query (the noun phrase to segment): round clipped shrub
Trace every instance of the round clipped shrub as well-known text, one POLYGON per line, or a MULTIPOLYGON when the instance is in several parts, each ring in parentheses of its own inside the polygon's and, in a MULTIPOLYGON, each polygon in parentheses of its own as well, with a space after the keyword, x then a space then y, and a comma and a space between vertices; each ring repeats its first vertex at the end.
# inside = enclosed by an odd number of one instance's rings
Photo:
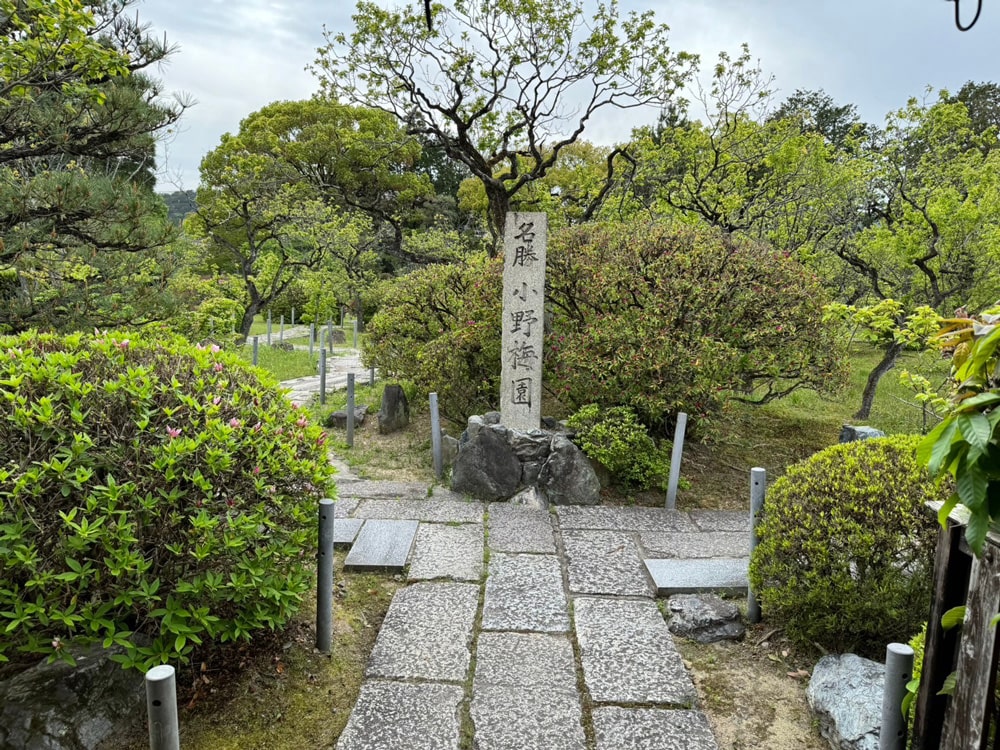
POLYGON ((945 499, 916 458, 917 436, 896 436, 835 445, 792 467, 769 490, 758 530, 760 542, 750 562, 750 584, 758 594, 766 619, 783 624, 791 639, 837 652, 852 651, 875 657, 884 653, 885 643, 906 640, 928 616, 937 525, 934 515, 924 506, 927 501, 945 499))
POLYGON ((602 410, 594 403, 580 409, 567 420, 568 426, 576 430, 575 439, 587 456, 604 466, 611 474, 616 482, 629 489, 646 490, 669 471, 669 463, 658 449, 654 441, 629 407, 614 407, 602 410))
POLYGON ((118 660, 141 669, 167 661, 186 661, 197 644, 248 639, 257 631, 279 628, 289 620, 310 587, 315 548, 317 502, 333 490, 323 433, 290 405, 266 374, 215 348, 197 348, 178 336, 151 340, 133 333, 58 336, 31 332, 0 339, 0 627, 0 662, 20 653, 65 657, 66 641, 100 641, 125 648, 118 660))

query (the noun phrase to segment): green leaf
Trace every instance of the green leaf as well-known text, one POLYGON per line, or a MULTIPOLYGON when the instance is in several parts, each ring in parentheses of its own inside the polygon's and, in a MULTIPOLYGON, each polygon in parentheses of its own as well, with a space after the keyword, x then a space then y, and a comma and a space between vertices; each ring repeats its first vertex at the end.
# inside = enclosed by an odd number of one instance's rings
POLYGON ((991 391, 978 394, 962 401, 958 406, 958 410, 964 412, 973 409, 977 409, 982 406, 1000 403, 1000 393, 991 391))
POLYGON ((961 625, 964 621, 967 609, 965 605, 962 605, 951 608, 944 613, 941 618, 941 625, 944 630, 950 630, 956 626, 961 625))
POLYGON ((944 503, 938 512, 938 521, 942 528, 946 528, 950 514, 958 504, 959 500, 957 493, 953 493, 944 503))
POLYGON ((969 443, 981 453, 986 453, 992 430, 989 420, 984 414, 976 412, 971 414, 963 413, 958 416, 957 422, 961 433, 969 443))
POLYGON ((945 678, 942 688, 936 695, 952 695, 956 686, 957 680, 957 671, 954 671, 945 678))
POLYGON ((942 464, 950 451, 952 442, 958 427, 956 421, 949 417, 928 434, 918 447, 918 460, 927 464, 929 472, 934 476, 941 474, 942 464))
POLYGON ((981 507, 971 512, 966 530, 966 539, 971 549, 977 556, 981 556, 983 551, 986 536, 989 529, 989 520, 988 510, 982 505, 981 507))
POLYGON ((998 614, 991 618, 989 625, 991 627, 996 627, 997 624, 1000 623, 1000 614, 998 614))
POLYGON ((956 472, 957 476, 956 485, 959 497, 962 503, 972 511, 976 511, 984 505, 988 486, 988 478, 979 467, 978 463, 970 463, 966 461, 961 464, 956 472))

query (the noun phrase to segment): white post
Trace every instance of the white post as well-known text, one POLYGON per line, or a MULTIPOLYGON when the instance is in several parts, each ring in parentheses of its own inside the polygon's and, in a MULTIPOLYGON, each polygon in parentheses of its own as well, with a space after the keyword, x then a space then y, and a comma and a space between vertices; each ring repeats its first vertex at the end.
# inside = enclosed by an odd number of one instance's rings
POLYGON ((180 750, 179 733, 176 699, 176 689, 175 668, 169 665, 161 665, 151 668, 145 675, 150 750, 180 750))
MULTIPOLYGON (((750 484, 751 505, 750 510, 751 535, 750 542, 750 555, 752 556, 759 542, 757 531, 757 525, 765 502, 766 490, 766 469, 758 467, 751 469, 750 484)), ((752 588, 748 587, 748 620, 752 623, 758 623, 761 619, 761 611, 760 604, 752 588)))
POLYGON ((676 505, 677 486, 679 481, 687 419, 687 413, 680 412, 677 419, 671 457, 666 504, 667 510, 674 510, 676 505))

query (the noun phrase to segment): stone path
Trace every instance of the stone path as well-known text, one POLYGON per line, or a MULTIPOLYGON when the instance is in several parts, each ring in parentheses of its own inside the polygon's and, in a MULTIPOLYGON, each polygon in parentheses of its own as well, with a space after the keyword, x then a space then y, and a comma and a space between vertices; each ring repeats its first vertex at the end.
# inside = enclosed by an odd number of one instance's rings
MULTIPOLYGON (((362 365, 360 357, 360 350, 354 349, 337 349, 327 357, 327 392, 347 388, 348 373, 355 373, 356 385, 369 384, 370 371, 362 365)), ((280 386, 288 390, 288 399, 296 404, 301 405, 311 400, 320 391, 320 376, 316 375, 303 377, 280 382, 280 386)))
POLYGON ((657 588, 643 560, 692 562, 691 557, 730 556, 741 565, 750 524, 744 513, 687 513, 648 508, 559 507, 553 513, 517 506, 473 502, 439 487, 429 497, 425 484, 362 481, 345 472, 339 481, 338 522, 350 528, 345 537, 376 523, 410 521, 416 525, 405 586, 394 597, 370 658, 360 695, 336 749, 346 750, 718 750, 707 720, 696 706, 696 692, 655 599, 657 588))

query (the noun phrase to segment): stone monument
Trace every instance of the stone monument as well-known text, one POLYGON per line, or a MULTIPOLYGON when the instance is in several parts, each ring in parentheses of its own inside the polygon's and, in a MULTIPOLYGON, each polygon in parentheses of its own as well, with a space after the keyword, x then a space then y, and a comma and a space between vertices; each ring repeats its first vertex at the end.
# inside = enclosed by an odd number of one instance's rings
POLYGON ((510 428, 524 430, 539 429, 541 416, 542 359, 544 317, 544 292, 547 240, 547 216, 543 213, 512 212, 507 214, 504 236, 504 255, 501 372, 501 423, 510 428))

